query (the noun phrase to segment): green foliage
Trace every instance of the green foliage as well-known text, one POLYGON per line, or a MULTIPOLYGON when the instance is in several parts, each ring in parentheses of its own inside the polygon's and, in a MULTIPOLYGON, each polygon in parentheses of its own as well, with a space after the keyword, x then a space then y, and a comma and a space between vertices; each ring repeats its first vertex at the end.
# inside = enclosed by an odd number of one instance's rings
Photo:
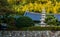
POLYGON ((60 0, 55 0, 58 2, 60 2, 60 0))
POLYGON ((28 31, 27 30, 32 31, 36 31, 39 30, 37 31, 49 30, 60 30, 60 26, 51 26, 47 27, 35 26, 31 26, 33 27, 27 27, 19 29, 22 30, 28 31))
POLYGON ((58 10, 58 13, 60 13, 60 7, 58 10))
POLYGON ((0 0, 0 14, 4 14, 9 13, 7 14, 14 13, 16 12, 10 8, 12 7, 8 4, 7 0, 0 0))
POLYGON ((54 16, 52 13, 51 15, 47 15, 45 23, 46 21, 47 25, 58 25, 58 21, 54 16))
POLYGON ((7 0, 0 0, 0 4, 1 6, 5 6, 8 5, 7 0))
POLYGON ((21 17, 16 20, 16 27, 18 28, 27 27, 34 26, 34 24, 32 20, 33 19, 31 19, 28 17, 23 16, 21 17))

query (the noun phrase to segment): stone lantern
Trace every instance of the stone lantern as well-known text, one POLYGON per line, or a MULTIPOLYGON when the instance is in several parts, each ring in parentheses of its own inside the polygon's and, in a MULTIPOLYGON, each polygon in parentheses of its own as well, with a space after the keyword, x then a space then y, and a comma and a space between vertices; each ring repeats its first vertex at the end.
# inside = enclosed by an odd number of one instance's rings
POLYGON ((42 26, 46 26, 45 20, 46 16, 46 14, 45 9, 42 9, 41 17, 40 22, 41 20, 40 25, 42 26))

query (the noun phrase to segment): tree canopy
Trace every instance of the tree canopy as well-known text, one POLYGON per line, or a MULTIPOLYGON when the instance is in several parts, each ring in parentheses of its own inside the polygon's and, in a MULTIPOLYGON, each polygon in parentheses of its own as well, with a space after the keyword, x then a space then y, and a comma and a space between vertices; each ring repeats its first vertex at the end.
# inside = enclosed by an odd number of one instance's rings
POLYGON ((50 13, 51 12, 55 14, 58 13, 60 13, 60 0, 0 0, 0 9, 3 8, 5 8, 3 10, 6 8, 7 11, 11 11, 23 14, 26 10, 29 10, 31 13, 31 11, 35 12, 38 11, 36 12, 41 12, 44 7, 46 9, 46 13, 50 13))

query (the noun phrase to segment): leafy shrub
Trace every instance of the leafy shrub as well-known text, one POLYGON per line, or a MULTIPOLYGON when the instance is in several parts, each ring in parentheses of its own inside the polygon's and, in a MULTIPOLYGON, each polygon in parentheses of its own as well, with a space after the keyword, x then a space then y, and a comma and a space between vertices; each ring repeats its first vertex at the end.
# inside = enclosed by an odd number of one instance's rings
POLYGON ((10 29, 15 28, 15 21, 14 17, 10 16, 5 14, 6 15, 1 15, 0 18, 0 23, 6 23, 8 28, 10 29))
POLYGON ((49 15, 48 14, 45 20, 47 21, 44 21, 48 24, 46 25, 58 25, 59 23, 59 21, 55 18, 53 14, 49 15))
POLYGON ((16 27, 18 28, 27 27, 34 26, 34 24, 31 18, 23 16, 21 17, 16 20, 16 27))
POLYGON ((34 24, 31 18, 25 16, 15 15, 7 15, 9 16, 5 16, 1 19, 0 20, 1 20, 0 23, 6 23, 9 29, 15 28, 19 28, 26 27, 34 26, 34 24))
POLYGON ((8 16, 7 19, 8 29, 12 30, 16 29, 15 23, 16 25, 16 20, 17 16, 16 18, 17 15, 16 14, 12 14, 8 16))

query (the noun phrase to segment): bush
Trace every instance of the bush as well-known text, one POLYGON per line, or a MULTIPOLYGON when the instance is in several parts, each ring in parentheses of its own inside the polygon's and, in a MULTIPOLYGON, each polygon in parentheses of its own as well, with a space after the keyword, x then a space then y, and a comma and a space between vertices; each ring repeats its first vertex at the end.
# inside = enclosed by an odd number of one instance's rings
MULTIPOLYGON (((9 29, 19 28, 26 27, 34 26, 34 24, 31 18, 25 16, 15 15, 10 15, 6 16, 2 17, 4 18, 0 18, 0 23, 6 23, 9 29)), ((2 16, 3 16, 3 15, 2 14, 2 16)))
POLYGON ((27 27, 34 26, 34 24, 31 18, 23 16, 17 19, 16 20, 16 27, 18 28, 27 27))
POLYGON ((59 20, 58 22, 57 17, 56 19, 52 13, 51 15, 47 15, 46 19, 45 20, 47 21, 44 21, 48 24, 46 25, 58 25, 59 24, 59 20))
POLYGON ((19 16, 20 18, 20 16, 15 14, 12 14, 8 16, 7 19, 8 29, 11 30, 17 29, 15 25, 16 25, 16 18, 19 16))

